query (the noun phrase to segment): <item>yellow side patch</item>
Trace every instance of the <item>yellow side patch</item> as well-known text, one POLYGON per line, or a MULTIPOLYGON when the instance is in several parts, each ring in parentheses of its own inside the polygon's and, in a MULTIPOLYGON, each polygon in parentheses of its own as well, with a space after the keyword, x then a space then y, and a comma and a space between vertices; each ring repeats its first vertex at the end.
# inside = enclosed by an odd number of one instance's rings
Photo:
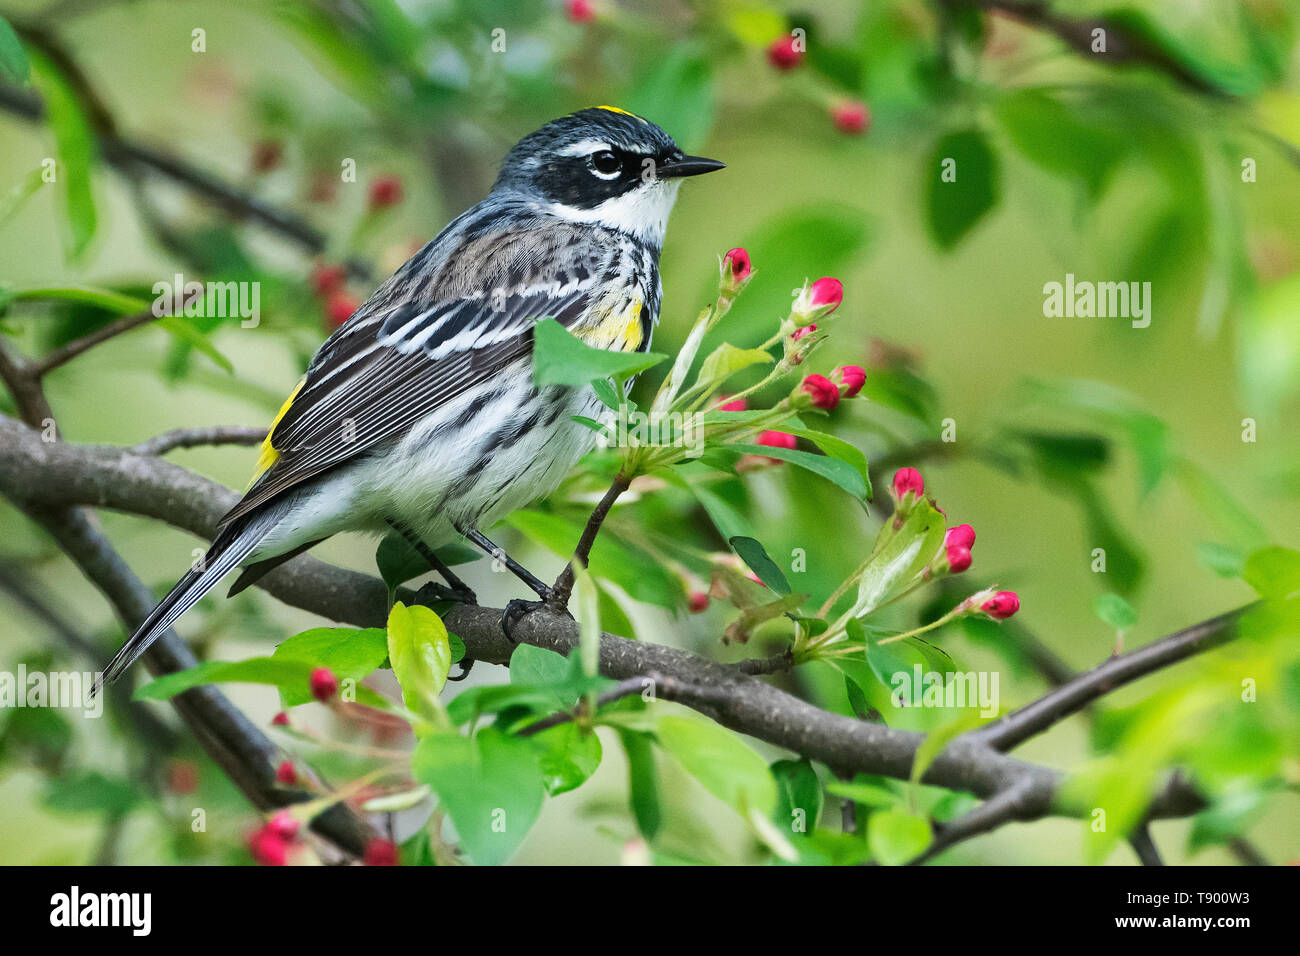
POLYGON ((269 427, 267 436, 260 447, 259 456, 256 463, 254 472, 248 484, 249 488, 264 474, 273 466, 280 456, 280 452, 272 445, 272 436, 277 426, 289 410, 293 402, 305 383, 305 378, 299 381, 292 392, 280 408, 269 427))
POLYGON ((619 351, 634 351, 642 344, 643 334, 640 319, 643 308, 643 301, 636 297, 621 308, 612 306, 604 310, 602 316, 596 323, 573 331, 579 338, 591 347, 619 351))
POLYGON ((634 300, 621 316, 624 325, 617 340, 619 351, 635 351, 641 344, 643 333, 640 318, 644 303, 639 298, 634 300))

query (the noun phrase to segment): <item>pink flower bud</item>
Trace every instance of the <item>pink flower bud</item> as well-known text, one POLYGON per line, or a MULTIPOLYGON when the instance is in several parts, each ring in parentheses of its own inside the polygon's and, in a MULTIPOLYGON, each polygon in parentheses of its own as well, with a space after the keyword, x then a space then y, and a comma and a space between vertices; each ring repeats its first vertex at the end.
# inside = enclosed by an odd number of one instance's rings
POLYGON ((311 281, 316 294, 320 299, 327 300, 333 295, 343 291, 347 278, 346 269, 340 265, 319 265, 311 272, 311 281))
POLYGON ((369 207, 372 211, 390 207, 400 203, 403 197, 403 190, 401 178, 391 175, 377 177, 370 185, 368 197, 369 207))
POLYGON ((981 610, 992 618, 1001 620, 1011 617, 1019 610, 1020 602, 1017 593, 1010 591, 999 591, 991 598, 984 602, 981 606, 981 610))
POLYGON ((968 524, 962 524, 946 529, 944 541, 945 547, 958 546, 969 549, 973 546, 976 536, 973 527, 968 524))
POLYGON ((279 141, 263 140, 255 144, 250 162, 251 169, 257 173, 267 173, 280 165, 283 155, 283 146, 279 141))
POLYGON ((363 862, 365 866, 399 866, 399 858, 398 847, 391 841, 375 837, 368 841, 364 851, 363 862))
POLYGON ((253 858, 257 863, 267 866, 287 866, 288 858, 289 841, 263 827, 251 834, 248 839, 248 847, 253 858))
POLYGON ((764 431, 758 436, 756 443, 763 446, 790 449, 795 449, 797 442, 796 436, 778 431, 764 431))
POLYGON ((292 761, 283 761, 277 766, 276 777, 277 782, 287 785, 293 785, 297 783, 298 778, 292 761))
POLYGON ((728 270, 736 285, 744 282, 750 277, 752 270, 749 254, 744 248, 739 247, 729 250, 724 256, 724 263, 729 267, 728 270))
POLYGON ((199 781, 198 768, 192 761, 184 760, 175 760, 169 764, 167 774, 167 789, 174 793, 184 795, 193 794, 197 790, 199 781))
POLYGON ((271 721, 272 726, 288 726, 291 721, 287 712, 281 711, 274 715, 271 721))
POLYGON ((972 562, 972 554, 968 547, 961 545, 946 545, 945 554, 949 569, 953 573, 960 573, 968 569, 972 562))
POLYGON ((265 825, 265 829, 286 840, 294 838, 298 833, 300 825, 288 810, 280 810, 265 825))
POLYGON ((816 324, 813 324, 797 329, 792 333, 790 337, 792 341, 797 341, 812 333, 816 332, 817 328, 816 324))
POLYGON ((338 681, 329 668, 321 667, 314 669, 310 675, 310 689, 313 697, 320 701, 325 702, 333 698, 338 693, 338 681))
POLYGON ((571 22, 579 24, 587 23, 593 20, 595 15, 594 7, 590 0, 565 0, 564 7, 566 17, 571 22))
POLYGON ((704 612, 708 608, 710 601, 709 595, 705 592, 701 591, 694 591, 690 594, 689 601, 689 609, 691 613, 696 614, 704 612))
POLYGON ((331 329, 337 329, 343 324, 354 314, 361 304, 359 300, 345 292, 340 291, 330 295, 327 301, 326 308, 327 318, 331 329))
POLYGON ((857 395, 864 386, 866 377, 865 372, 861 367, 854 365, 839 367, 833 374, 839 382, 844 398, 851 398, 857 395))
POLYGON ((735 412, 742 412, 748 409, 747 400, 743 397, 733 400, 728 401, 729 396, 724 395, 719 397, 720 404, 716 406, 716 410, 735 412))
POLYGON ((798 291, 792 310, 792 315, 797 325, 805 326, 835 311, 842 302, 843 294, 842 282, 832 277, 822 277, 798 291))
POLYGON ((833 122, 837 129, 846 134, 853 135, 862 135, 870 128, 871 116, 866 104, 859 101, 846 101, 837 102, 832 108, 830 112, 833 122))
POLYGON ((800 64, 804 56, 804 52, 794 36, 787 34, 774 41, 767 49, 767 55, 770 63, 776 68, 783 71, 791 70, 800 64))
POLYGON ((798 387, 812 396, 812 405, 823 410, 831 410, 837 405, 840 399, 839 389, 831 380, 821 374, 809 374, 798 387))
POLYGON ((898 470, 894 475, 892 485, 894 497, 901 501, 907 494, 911 493, 918 497, 924 492, 924 483, 921 475, 915 468, 905 467, 898 470))

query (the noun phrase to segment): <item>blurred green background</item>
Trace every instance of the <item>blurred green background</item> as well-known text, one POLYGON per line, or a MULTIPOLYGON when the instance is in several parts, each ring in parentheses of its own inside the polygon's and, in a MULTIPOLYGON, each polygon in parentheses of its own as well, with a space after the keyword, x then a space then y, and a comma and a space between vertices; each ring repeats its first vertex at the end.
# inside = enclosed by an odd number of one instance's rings
MULTIPOLYGON (((673 352, 715 286, 717 256, 734 245, 750 250, 757 276, 717 336, 747 346, 764 340, 804 278, 840 277, 846 294, 814 371, 849 362, 867 366, 872 403, 836 412, 832 430, 896 465, 915 464, 952 521, 969 521, 980 534, 972 579, 1018 590, 1023 625, 1076 670, 1105 659, 1117 637, 1093 610, 1099 594, 1121 593, 1138 611, 1128 647, 1245 603, 1253 593, 1231 570, 1261 544, 1296 545, 1300 523, 1300 172, 1296 5, 1275 0, 1053 5, 1076 22, 1104 13, 1150 56, 1147 65, 1076 53, 1046 24, 946 3, 595 3, 595 20, 577 23, 558 2, 2 2, 0 10, 32 50, 34 86, 49 101, 84 82, 121 137, 160 149, 266 203, 298 214, 329 240, 319 256, 272 229, 226 213, 141 165, 114 166, 88 150, 89 196, 67 181, 23 192, 31 171, 74 146, 77 108, 61 130, 0 109, 0 284, 9 289, 80 285, 145 289, 172 276, 260 280, 262 324, 198 320, 234 373, 155 328, 126 335, 53 372, 47 386, 66 440, 127 445, 178 426, 267 422, 330 327, 326 307, 310 286, 312 266, 353 257, 374 267, 347 287, 359 298, 488 188, 506 148, 549 118, 586 106, 613 103, 657 121, 687 149, 725 160, 727 171, 684 186, 663 253, 664 309, 655 350, 673 352), (1077 279, 1152 283, 1152 323, 1140 330, 1121 318, 1045 318, 1043 285, 1077 279), (953 152, 987 200, 955 214, 933 196, 939 159, 953 152), (807 60, 788 72, 772 67, 765 48, 791 28, 807 31, 807 60), (399 176, 404 198, 390 210, 366 211, 370 183, 399 176), (861 134, 838 130, 832 113, 847 101, 866 103, 871 123, 861 134), (1033 436, 1088 437, 1078 449, 1047 448, 1033 436), (957 442, 935 448, 945 418, 956 422, 957 442), (1093 548, 1108 548, 1108 573, 1091 571, 1093 548), (356 183, 338 179, 343 159, 356 160, 356 183), (1257 441, 1242 442, 1245 418, 1257 422, 1257 441)), ((119 829, 69 793, 129 780, 146 789, 113 721, 61 729, 7 727, 0 765, 0 860, 15 862, 235 860, 253 813, 192 746, 172 758, 197 765, 210 833, 188 834, 190 797, 167 791, 168 766, 148 768, 162 789, 120 799, 132 809, 119 829)), ((781 470, 747 479, 745 506, 772 554, 807 548, 810 576, 825 590, 861 559, 876 523, 827 485, 781 470)), ((517 862, 615 862, 630 834, 617 749, 588 786, 550 802, 517 862)), ((0 546, 83 632, 108 643, 122 638, 102 600, 39 532, 7 505, 0 507, 0 546)), ((249 655, 314 621, 253 591, 228 604, 211 598, 180 629, 216 657, 249 655)), ((946 855, 951 862, 1073 862, 1083 859, 1082 824, 1058 820, 1006 828, 946 855)), ((665 770, 677 842, 721 859, 746 858, 743 828, 679 771, 665 770)), ((142 578, 161 589, 172 583, 198 542, 149 521, 105 513, 103 527, 142 578)), ((11 307, 3 323, 16 346, 36 355, 106 317, 57 303, 11 307)), ((694 617, 624 601, 641 637, 721 655, 722 611, 694 617)), ((1294 778, 1289 790, 1239 824, 1274 863, 1300 857, 1294 778)), ((65 654, 38 620, 1 594, 0 664, 65 654)), ((1002 669, 1004 708, 1038 696, 1043 680, 958 628, 943 643, 965 662, 1002 669)), ((1016 753, 1063 768, 1092 752, 1087 723, 1079 717, 1016 753)), ((257 452, 243 447, 176 452, 173 461, 241 488, 257 452)), ((1188 846, 1189 820, 1155 827, 1168 861, 1232 862, 1223 842, 1188 846)), ((373 572, 373 543, 343 536, 317 549, 323 559, 373 572)), ((516 585, 478 562, 466 574, 485 602, 516 597, 516 585)), ((273 691, 234 686, 232 696, 263 724, 278 707, 273 691)), ((562 559, 506 531, 528 566, 553 575, 562 559)), ((1181 677, 1177 667, 1112 696, 1124 706, 1181 677)), ((843 707, 813 669, 801 687, 843 707)), ((699 516, 681 511, 682 536, 699 516)), ((1108 862, 1134 862, 1122 845, 1108 862)))

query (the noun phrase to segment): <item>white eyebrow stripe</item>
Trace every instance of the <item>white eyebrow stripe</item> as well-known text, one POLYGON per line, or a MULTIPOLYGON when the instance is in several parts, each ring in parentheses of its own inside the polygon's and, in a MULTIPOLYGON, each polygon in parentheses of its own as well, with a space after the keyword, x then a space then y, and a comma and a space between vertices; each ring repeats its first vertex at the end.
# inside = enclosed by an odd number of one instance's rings
POLYGON ((590 139, 575 143, 559 151, 559 155, 568 156, 576 156, 589 155, 596 152, 611 149, 610 144, 600 140, 590 139))

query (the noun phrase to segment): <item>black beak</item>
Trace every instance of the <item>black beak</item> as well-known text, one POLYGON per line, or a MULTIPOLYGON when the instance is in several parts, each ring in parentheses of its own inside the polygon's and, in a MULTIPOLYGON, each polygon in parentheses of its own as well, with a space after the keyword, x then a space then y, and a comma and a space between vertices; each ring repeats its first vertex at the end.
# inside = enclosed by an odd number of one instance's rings
POLYGON ((676 159, 671 159, 659 165, 656 171, 656 175, 661 178, 672 178, 694 176, 718 170, 725 168, 725 164, 713 159, 695 156, 683 156, 676 159))

